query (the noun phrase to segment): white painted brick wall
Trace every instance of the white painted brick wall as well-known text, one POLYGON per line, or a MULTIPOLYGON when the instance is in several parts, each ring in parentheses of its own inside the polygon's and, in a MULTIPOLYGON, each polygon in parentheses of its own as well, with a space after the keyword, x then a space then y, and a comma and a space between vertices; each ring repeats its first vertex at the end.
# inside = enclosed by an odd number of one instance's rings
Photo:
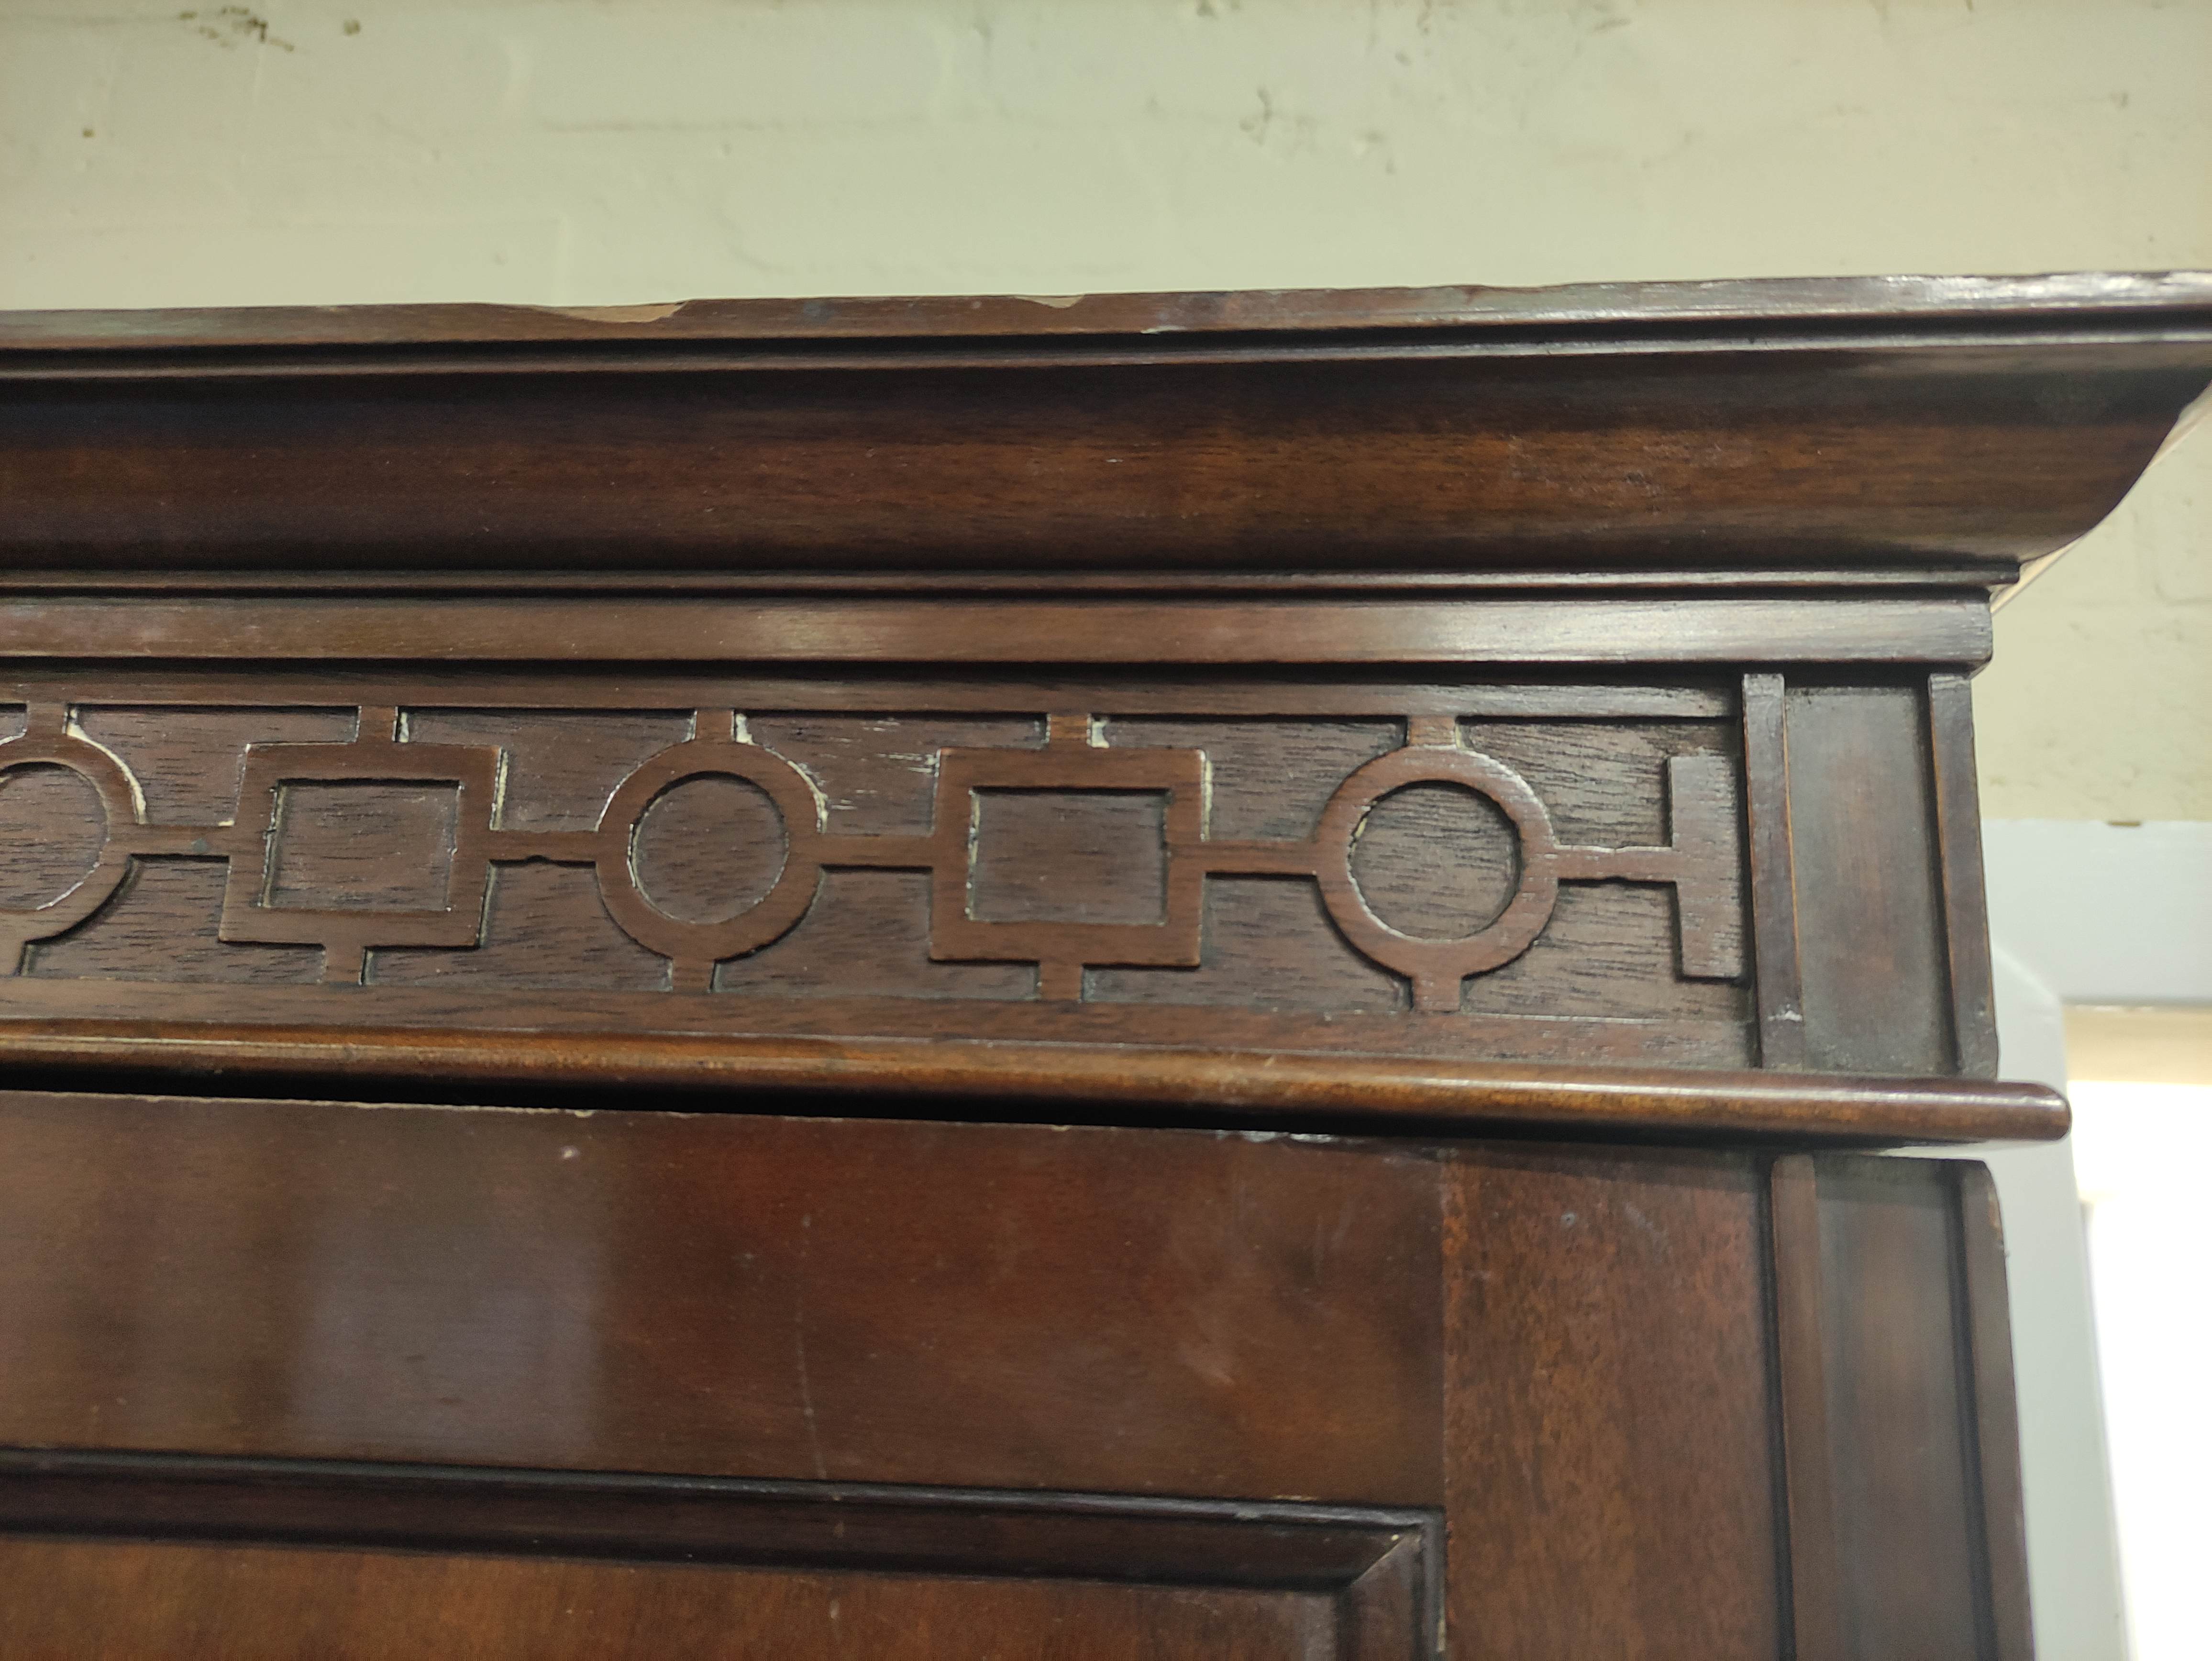
POLYGON ((2212 265, 2212 7, 2199 0, 550 0, 516 5, 465 0, 273 0, 255 9, 128 0, 9 0, 0 7, 0 303, 15 306, 476 298, 588 304, 711 294, 1115 289, 2212 265))

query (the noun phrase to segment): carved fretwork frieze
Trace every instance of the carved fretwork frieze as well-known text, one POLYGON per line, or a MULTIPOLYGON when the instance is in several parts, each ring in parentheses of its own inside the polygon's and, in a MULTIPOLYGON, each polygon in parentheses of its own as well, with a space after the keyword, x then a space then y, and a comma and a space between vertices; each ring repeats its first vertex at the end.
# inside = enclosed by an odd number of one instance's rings
POLYGON ((771 996, 915 996, 1103 1007, 1181 1003, 1431 1015, 1486 1008, 1470 982, 1519 987, 1492 1013, 1654 1016, 1704 982, 1726 989, 1699 1013, 1733 1019, 1745 973, 1739 768, 1726 721, 1643 719, 1656 696, 1630 691, 1617 717, 1591 692, 1565 721, 1500 721, 1478 708, 1323 716, 1121 716, 1104 701, 975 718, 702 705, 647 712, 362 703, 315 711, 311 740, 295 739, 301 709, 240 704, 158 707, 51 697, 26 702, 20 733, 0 742, 0 787, 38 771, 76 776, 97 801, 98 851, 62 893, 0 895, 0 955, 21 978, 209 979, 378 987, 432 973, 459 987, 472 958, 483 986, 589 988, 599 964, 607 990, 771 996), (1665 934, 1630 965, 1617 936, 1577 924, 1579 891, 1644 891, 1662 904, 1665 934), (221 873, 210 942, 187 919, 185 867, 221 873), (309 964, 276 952, 234 976, 208 952, 316 950, 309 964), (155 798, 216 803, 228 810, 193 818, 155 798), (990 964, 1033 975, 1025 993, 990 964), (1651 987, 1614 997, 1636 973, 1651 987))

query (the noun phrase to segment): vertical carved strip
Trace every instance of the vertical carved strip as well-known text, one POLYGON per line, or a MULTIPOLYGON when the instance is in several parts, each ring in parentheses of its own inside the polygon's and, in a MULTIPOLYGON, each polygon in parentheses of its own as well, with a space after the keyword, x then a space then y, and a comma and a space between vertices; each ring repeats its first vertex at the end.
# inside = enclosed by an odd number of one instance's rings
POLYGON ((1807 1062, 1796 923, 1783 677, 1756 672, 1743 678, 1742 709, 1751 875, 1754 964, 1761 1064, 1769 1068, 1802 1068, 1807 1062))
POLYGON ((1742 908, 1740 885, 1742 863, 1737 811, 1729 763, 1721 756, 1697 754, 1670 757, 1666 767, 1669 827, 1674 855, 1671 867, 1676 894, 1680 973, 1690 977, 1735 980, 1743 973, 1742 908))
POLYGON ((1995 1185, 1985 1166, 1972 1161, 1945 1164, 1953 1178, 1961 1299, 1962 1358, 1973 1420, 1966 1444, 1974 1460, 1984 1570, 1988 1647, 1994 1661, 2033 1661, 2021 1451, 2002 1227, 1995 1185))
POLYGON ((1840 1555, 1836 1527, 1832 1443, 1829 1438, 1821 1311, 1822 1290, 1818 1197, 1814 1162, 1808 1155, 1777 1158, 1771 1171, 1769 1213, 1780 1421, 1795 1661, 1843 1661, 1845 1656, 1840 1555))
POLYGON ((1954 1059, 1957 1070, 1966 1077, 1996 1077, 1998 1060, 1970 691, 1966 675, 1942 672, 1929 677, 1928 701, 1936 824, 1942 882, 1954 1059))

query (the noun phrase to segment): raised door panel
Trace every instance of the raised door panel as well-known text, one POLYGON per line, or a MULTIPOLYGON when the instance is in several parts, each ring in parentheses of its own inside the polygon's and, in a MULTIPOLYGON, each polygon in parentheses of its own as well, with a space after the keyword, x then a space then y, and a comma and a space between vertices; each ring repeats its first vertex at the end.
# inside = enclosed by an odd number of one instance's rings
POLYGON ((0 1443, 708 1475, 1431 1504, 1439 1415, 1436 1167, 1417 1151, 1245 1135, 607 1112, 580 1113, 17 1094, 1 1100, 0 1443))
POLYGON ((1099 1584, 718 1570, 698 1566, 172 1543, 118 1545, 48 1540, 0 1541, 0 1577, 39 1584, 43 1593, 0 1634, 3 1661, 165 1655, 177 1661, 417 1661, 427 1656, 465 1654, 478 1661, 606 1661, 644 1656, 691 1661, 748 1657, 869 1657, 871 1661, 969 1661, 978 1656, 1018 1654, 1042 1661, 1158 1661, 1204 1656, 1216 1661, 1335 1661, 1341 1653, 1331 1600, 1311 1594, 1123 1586, 1099 1584))
POLYGON ((0 1583, 12 1588, 0 1658, 160 1654, 182 1658, 538 1656, 1022 1658, 1232 1656, 1252 1661, 1413 1661, 1434 1653, 1438 1526, 1423 1512, 842 1485, 602 1476, 167 1456, 0 1455, 0 1583))
MULTIPOLYGON (((1444 1620, 1453 1655, 1512 1661, 1611 1654, 1842 1661, 1925 1652, 2019 1661, 2027 1628, 2000 1244, 1979 1168, 1931 1162, 1502 1142, 1410 1143, 1219 1132, 13 1093, 0 1098, 0 1534, 109 1543, 24 1561, 24 1584, 97 1599, 149 1575, 185 1601, 329 1573, 333 1588, 374 1584, 429 1621, 446 1598, 644 1585, 608 1564, 720 1565, 720 1574, 663 1579, 702 1598, 808 1607, 823 1575, 908 1576, 1152 1588, 1160 1597, 1070 1594, 1118 1634, 1172 1620, 1223 1621, 1221 1644, 1316 1644, 1340 1658, 1429 1654, 1444 1620), (392 1553, 551 1564, 442 1580, 392 1553)), ((1054 1655, 1036 1593, 915 1584, 854 1594, 871 1607, 1006 1633, 1008 1656, 1054 1655)))

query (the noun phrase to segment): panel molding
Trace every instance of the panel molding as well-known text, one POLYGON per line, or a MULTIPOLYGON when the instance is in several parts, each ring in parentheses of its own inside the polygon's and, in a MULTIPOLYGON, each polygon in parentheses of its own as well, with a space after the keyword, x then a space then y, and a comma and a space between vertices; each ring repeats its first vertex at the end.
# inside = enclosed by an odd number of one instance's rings
POLYGON ((1749 662, 1888 663, 1899 658, 1972 666, 1987 660, 1993 636, 1985 596, 1781 599, 1761 597, 1360 599, 1347 601, 1088 599, 609 598, 262 599, 0 598, 0 660, 129 662, 205 660, 311 662, 845 663, 1083 666, 1719 665, 1749 662))
POLYGON ((1344 1661, 1426 1661, 1443 1654, 1438 1618, 1443 1518, 1430 1510, 874 1484, 708 1478, 166 1454, 0 1449, 0 1531, 145 1539, 467 1551, 784 1568, 1089 1579, 1333 1595, 1344 1661))

